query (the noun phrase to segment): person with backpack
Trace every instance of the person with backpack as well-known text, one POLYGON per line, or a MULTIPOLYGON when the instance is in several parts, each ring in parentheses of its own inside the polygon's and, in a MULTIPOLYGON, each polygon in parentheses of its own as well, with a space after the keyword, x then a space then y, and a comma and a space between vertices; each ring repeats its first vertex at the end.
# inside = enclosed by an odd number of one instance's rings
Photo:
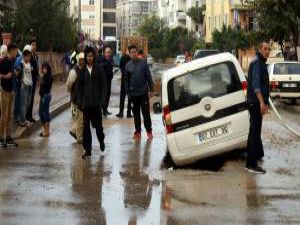
POLYGON ((12 132, 13 113, 14 99, 13 80, 15 75, 14 72, 14 61, 17 55, 17 46, 14 44, 9 44, 7 48, 8 52, 6 57, 1 60, 0 67, 0 74, 2 91, 1 92, 1 108, 0 131, 0 147, 4 148, 10 146, 17 147, 18 145, 12 138, 12 132))
POLYGON ((44 62, 42 66, 42 74, 40 82, 40 88, 39 93, 40 97, 39 112, 39 116, 41 121, 43 125, 43 132, 40 133, 40 137, 49 137, 50 133, 50 104, 52 96, 51 93, 52 88, 53 80, 51 69, 51 68, 48 62, 44 62))
POLYGON ((84 53, 80 52, 76 58, 77 63, 70 71, 67 81, 67 91, 71 93, 71 101, 75 111, 75 115, 74 122, 69 133, 77 142, 80 145, 83 141, 83 115, 80 104, 80 90, 79 83, 80 75, 81 71, 85 65, 84 57, 84 53))
POLYGON ((27 111, 29 108, 31 100, 33 84, 32 74, 31 59, 31 46, 27 44, 24 48, 23 53, 23 57, 21 67, 21 71, 19 77, 19 78, 21 82, 21 90, 20 88, 21 96, 21 111, 19 125, 22 127, 26 127, 30 125, 30 122, 26 120, 26 115, 27 111))

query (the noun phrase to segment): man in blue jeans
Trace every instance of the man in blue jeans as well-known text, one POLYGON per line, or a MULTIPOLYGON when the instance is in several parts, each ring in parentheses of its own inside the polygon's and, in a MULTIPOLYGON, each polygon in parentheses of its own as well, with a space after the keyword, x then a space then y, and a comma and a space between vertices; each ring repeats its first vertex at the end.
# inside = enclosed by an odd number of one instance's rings
POLYGON ((251 63, 249 67, 248 80, 248 88, 247 92, 248 94, 247 99, 249 108, 250 118, 250 128, 248 140, 246 169, 250 172, 254 173, 258 173, 262 174, 267 172, 258 165, 257 161, 262 160, 264 153, 261 135, 263 116, 268 113, 269 107, 269 76, 266 63, 268 56, 269 58, 270 47, 268 41, 263 41, 259 46, 259 51, 256 56, 251 63))

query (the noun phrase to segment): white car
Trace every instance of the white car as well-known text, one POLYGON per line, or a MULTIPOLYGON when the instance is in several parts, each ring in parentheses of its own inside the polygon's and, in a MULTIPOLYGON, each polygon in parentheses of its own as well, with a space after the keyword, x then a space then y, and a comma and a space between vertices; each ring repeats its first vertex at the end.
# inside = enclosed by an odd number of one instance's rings
POLYGON ((147 63, 151 69, 153 66, 154 60, 152 56, 149 54, 147 54, 147 63))
POLYGON ((300 63, 298 62, 284 62, 280 63, 273 63, 269 65, 269 72, 270 86, 271 90, 270 93, 271 97, 276 97, 292 99, 294 103, 296 102, 297 98, 300 98, 300 63))
POLYGON ((185 55, 179 55, 176 57, 175 64, 177 66, 178 66, 185 63, 185 55))
POLYGON ((236 149, 246 148, 249 130, 249 114, 247 109, 246 98, 247 82, 243 71, 236 58, 231 53, 222 53, 192 61, 169 70, 164 73, 162 80, 162 96, 163 118, 166 131, 166 135, 168 150, 174 163, 178 165, 183 165, 191 163, 201 159, 209 157, 236 149))

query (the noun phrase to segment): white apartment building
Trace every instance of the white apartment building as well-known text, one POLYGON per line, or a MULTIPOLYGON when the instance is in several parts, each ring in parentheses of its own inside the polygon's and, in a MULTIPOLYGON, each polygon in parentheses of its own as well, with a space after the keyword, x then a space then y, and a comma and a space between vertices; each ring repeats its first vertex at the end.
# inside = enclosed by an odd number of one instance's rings
POLYGON ((138 33, 138 28, 143 21, 146 17, 153 14, 157 14, 157 0, 119 0, 117 4, 117 22, 118 26, 117 31, 117 37, 137 35, 138 33))
POLYGON ((116 36, 116 0, 70 0, 70 13, 74 18, 78 18, 79 12, 79 8, 78 6, 81 2, 81 9, 80 16, 81 14, 80 23, 80 28, 82 32, 88 36, 90 40, 97 41, 100 37, 103 41, 107 37, 116 36))
POLYGON ((174 28, 178 26, 184 27, 188 29, 190 31, 192 31, 199 35, 202 33, 202 27, 197 26, 194 22, 187 14, 188 10, 192 7, 201 7, 204 3, 205 5, 205 0, 158 0, 158 15, 160 18, 165 20, 170 28, 174 28))

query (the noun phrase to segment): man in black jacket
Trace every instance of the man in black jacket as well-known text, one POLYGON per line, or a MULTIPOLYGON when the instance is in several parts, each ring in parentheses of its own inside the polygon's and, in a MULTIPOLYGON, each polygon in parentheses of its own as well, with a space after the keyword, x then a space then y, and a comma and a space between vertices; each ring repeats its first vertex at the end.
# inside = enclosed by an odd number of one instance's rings
MULTIPOLYGON (((131 60, 129 55, 127 54, 125 54, 121 57, 120 62, 120 67, 119 65, 121 72, 121 80, 120 95, 120 99, 119 112, 116 116, 120 118, 123 118, 124 108, 126 95, 125 85, 125 81, 126 67, 127 63, 131 60)), ((131 118, 132 117, 131 112, 131 103, 129 98, 128 97, 127 114, 127 118, 131 118)))
POLYGON ((39 77, 39 64, 38 57, 36 52, 37 48, 37 43, 35 39, 34 38, 31 42, 31 47, 32 55, 30 65, 31 63, 32 69, 32 79, 33 83, 31 97, 31 101, 28 109, 26 115, 26 120, 30 122, 35 122, 35 120, 33 117, 33 108, 34 100, 36 89, 36 85, 38 81, 39 77))
POLYGON ((105 103, 107 88, 106 76, 105 72, 100 64, 96 63, 96 55, 95 50, 91 47, 87 47, 85 50, 85 56, 86 66, 82 70, 80 77, 81 104, 80 104, 83 110, 83 147, 86 153, 82 156, 83 158, 91 156, 92 146, 92 137, 91 133, 90 124, 95 128, 101 151, 105 151, 104 135, 102 123, 102 109, 105 103))
POLYGON ((112 58, 112 51, 110 47, 105 47, 104 50, 104 55, 102 59, 102 62, 103 68, 106 74, 107 86, 107 90, 105 104, 103 108, 103 114, 104 116, 111 115, 111 114, 112 113, 108 112, 108 108, 111 94, 111 88, 113 76, 113 72, 114 62, 112 58))
POLYGON ((268 113, 269 97, 269 77, 266 62, 269 55, 270 49, 269 43, 265 41, 260 44, 258 53, 249 66, 248 79, 247 101, 248 101, 250 117, 250 128, 248 140, 246 169, 250 172, 255 173, 265 173, 265 170, 258 166, 257 161, 262 159, 264 155, 263 144, 262 145, 261 132, 262 126, 263 116, 268 113))
POLYGON ((149 67, 148 68, 147 62, 143 59, 139 59, 137 53, 137 46, 130 46, 129 50, 131 58, 131 61, 127 63, 126 68, 125 87, 128 95, 132 102, 133 106, 133 112, 134 116, 135 128, 134 139, 141 139, 141 110, 142 112, 144 121, 144 125, 147 133, 148 139, 153 139, 152 130, 152 124, 151 120, 150 111, 149 95, 152 96, 153 90, 153 83, 149 67))

